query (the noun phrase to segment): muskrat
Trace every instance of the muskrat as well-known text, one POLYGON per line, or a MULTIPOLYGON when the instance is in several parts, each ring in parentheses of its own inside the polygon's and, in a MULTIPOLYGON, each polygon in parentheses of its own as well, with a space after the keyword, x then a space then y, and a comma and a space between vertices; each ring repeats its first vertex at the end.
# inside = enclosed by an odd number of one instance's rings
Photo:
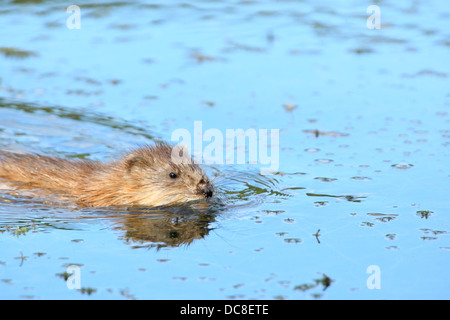
MULTIPOLYGON (((146 145, 140 148, 133 149, 127 154, 116 161, 105 163, 99 161, 71 160, 35 154, 24 154, 0 150, 0 177, 29 188, 45 189, 75 197, 75 201, 86 206, 99 207, 126 205, 138 205, 155 207, 179 204, 212 197, 214 190, 213 185, 197 164, 192 161, 174 161, 172 155, 174 148, 166 143, 159 143, 152 146, 146 145)), ((185 153, 183 158, 187 159, 185 153)))

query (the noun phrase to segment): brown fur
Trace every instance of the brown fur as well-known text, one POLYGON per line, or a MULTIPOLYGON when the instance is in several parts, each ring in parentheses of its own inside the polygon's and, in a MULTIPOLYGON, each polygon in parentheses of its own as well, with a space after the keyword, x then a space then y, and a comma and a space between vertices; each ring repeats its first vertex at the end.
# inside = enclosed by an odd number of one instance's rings
POLYGON ((70 160, 34 154, 22 154, 0 150, 0 177, 26 186, 30 188, 46 189, 74 196, 78 201, 87 206, 100 207, 123 205, 163 206, 183 203, 212 196, 213 190, 212 185, 207 177, 195 163, 177 163, 172 160, 172 147, 164 143, 153 146, 147 146, 133 150, 127 155, 116 161, 105 163, 93 161, 70 160), (169 177, 171 172, 176 174, 176 178, 169 177))

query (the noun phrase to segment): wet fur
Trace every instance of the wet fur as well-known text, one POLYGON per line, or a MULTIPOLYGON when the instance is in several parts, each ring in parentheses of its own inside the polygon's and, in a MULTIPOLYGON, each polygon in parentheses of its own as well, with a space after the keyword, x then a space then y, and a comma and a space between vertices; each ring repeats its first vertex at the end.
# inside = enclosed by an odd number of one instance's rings
POLYGON ((23 154, 0 150, 0 177, 9 181, 19 183, 27 188, 48 189, 56 192, 73 196, 81 203, 87 206, 100 207, 123 205, 135 205, 160 206, 169 205, 202 199, 212 195, 213 188, 208 178, 195 163, 174 163, 171 158, 172 154, 172 147, 164 142, 153 146, 146 146, 133 150, 119 160, 107 163, 95 161, 70 160, 34 154, 23 154), (168 176, 170 172, 177 173, 177 178, 173 179, 168 176))

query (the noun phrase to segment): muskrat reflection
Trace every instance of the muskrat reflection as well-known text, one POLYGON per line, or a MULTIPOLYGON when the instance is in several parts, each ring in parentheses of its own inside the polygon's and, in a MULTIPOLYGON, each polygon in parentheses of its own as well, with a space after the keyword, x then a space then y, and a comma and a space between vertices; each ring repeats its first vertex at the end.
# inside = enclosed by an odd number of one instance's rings
POLYGON ((194 240, 201 239, 208 235, 211 230, 210 223, 215 221, 214 215, 204 210, 197 210, 190 208, 170 208, 166 209, 154 209, 150 210, 146 209, 145 213, 141 211, 139 212, 122 215, 115 229, 121 230, 125 231, 123 238, 129 244, 136 248, 144 247, 151 248, 175 247, 183 245, 186 246, 190 245, 194 240))

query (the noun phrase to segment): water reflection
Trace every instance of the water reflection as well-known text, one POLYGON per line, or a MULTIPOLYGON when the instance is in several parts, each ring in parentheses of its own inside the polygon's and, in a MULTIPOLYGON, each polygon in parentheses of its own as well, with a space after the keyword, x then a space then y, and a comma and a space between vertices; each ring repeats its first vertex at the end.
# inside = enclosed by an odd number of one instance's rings
MULTIPOLYGON (((85 124, 90 124, 104 127, 112 129, 119 130, 123 133, 139 136, 154 141, 158 141, 153 132, 146 127, 142 127, 134 123, 131 123, 121 119, 117 119, 111 116, 101 114, 97 112, 93 113, 85 109, 73 109, 62 106, 58 106, 40 105, 35 103, 19 101, 14 101, 0 97, 0 109, 8 109, 20 111, 30 114, 35 114, 44 113, 50 116, 55 116, 61 119, 68 119, 85 124)), ((46 119, 48 122, 48 117, 46 119)))
POLYGON ((190 208, 176 209, 164 209, 154 210, 150 213, 144 214, 140 213, 136 213, 125 215, 118 217, 115 223, 115 230, 125 231, 121 237, 130 245, 134 248, 154 248, 159 249, 163 247, 168 247, 187 246, 196 240, 205 238, 213 228, 210 224, 215 221, 215 216, 206 210, 198 210, 190 208))
POLYGON ((210 224, 215 221, 215 217, 218 213, 217 208, 213 208, 207 203, 198 203, 168 208, 138 208, 134 207, 126 208, 81 208, 62 206, 56 207, 55 203, 49 204, 45 201, 41 201, 34 199, 17 199, 12 200, 11 196, 1 196, 0 201, 4 208, 14 206, 15 213, 10 215, 2 211, 2 221, 0 221, 0 231, 8 233, 15 237, 26 236, 30 232, 50 232, 55 229, 74 230, 87 230, 91 224, 98 224, 107 223, 113 231, 119 231, 119 238, 124 240, 134 248, 146 247, 150 248, 175 247, 183 245, 189 245, 195 240, 205 238, 213 228, 210 224), (16 218, 20 214, 20 221, 16 218))

